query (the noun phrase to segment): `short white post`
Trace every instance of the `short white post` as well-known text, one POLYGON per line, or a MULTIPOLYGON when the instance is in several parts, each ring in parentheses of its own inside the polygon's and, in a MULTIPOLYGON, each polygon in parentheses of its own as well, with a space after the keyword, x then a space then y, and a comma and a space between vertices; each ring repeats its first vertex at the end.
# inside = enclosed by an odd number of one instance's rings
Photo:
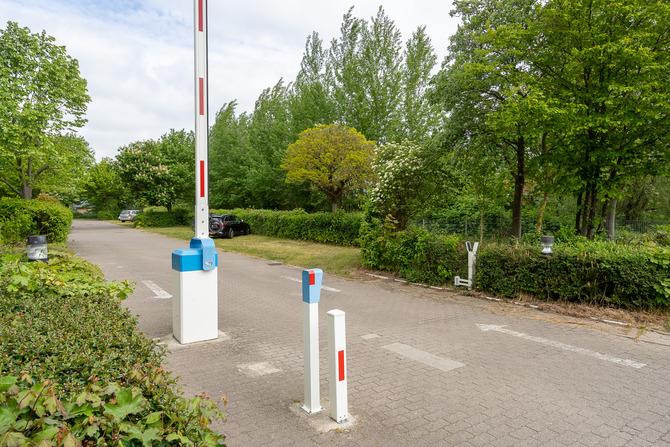
POLYGON ((345 313, 340 310, 336 309, 327 312, 328 322, 328 337, 329 371, 330 411, 330 417, 338 423, 349 422, 348 413, 347 379, 346 368, 346 345, 345 322, 345 313))
POLYGON ((304 402, 301 408, 311 415, 324 409, 320 404, 319 348, 318 309, 323 273, 321 269, 312 269, 302 271, 303 299, 303 340, 304 362, 304 402))
POLYGON ((473 247, 469 241, 466 244, 466 248, 468 252, 468 280, 463 279, 458 276, 455 277, 455 282, 454 282, 456 286, 467 286, 470 291, 474 283, 475 269, 476 259, 476 255, 478 248, 479 243, 475 242, 473 247))

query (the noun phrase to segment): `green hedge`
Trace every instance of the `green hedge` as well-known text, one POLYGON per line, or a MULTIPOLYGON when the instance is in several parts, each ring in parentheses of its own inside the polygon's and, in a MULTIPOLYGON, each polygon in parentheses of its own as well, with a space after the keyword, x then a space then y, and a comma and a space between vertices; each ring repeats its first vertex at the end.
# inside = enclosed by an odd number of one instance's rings
MULTIPOLYGON (((282 211, 243 209, 209 211, 214 214, 234 214, 250 224, 251 233, 275 237, 344 246, 359 246, 358 238, 362 221, 362 214, 341 212, 333 213, 320 213, 308 214, 304 210, 282 211)), ((194 213, 185 210, 177 209, 170 213, 163 211, 150 211, 138 214, 135 219, 136 227, 166 227, 184 225, 190 225, 194 213)))
POLYGON ((382 224, 378 219, 371 219, 362 224, 360 237, 363 265, 370 268, 398 273, 412 282, 419 282, 431 284, 440 284, 452 282, 454 276, 467 276, 467 255, 464 242, 458 235, 444 235, 431 233, 419 227, 412 227, 402 232, 395 232, 393 223, 382 224))
POLYGON ((654 309, 670 307, 670 249, 652 246, 629 247, 608 242, 590 242, 564 246, 557 246, 552 256, 541 256, 539 246, 525 246, 489 245, 477 254, 476 283, 477 287, 503 296, 514 297, 522 293, 531 294, 539 298, 596 304, 634 309, 654 309))
POLYGON ((0 198, 0 232, 3 243, 12 244, 24 240, 31 235, 46 235, 48 242, 66 242, 69 233, 73 218, 72 212, 57 201, 46 199, 35 199, 29 200, 17 198, 0 198))
POLYGON ((275 237, 300 240, 344 246, 359 246, 358 238, 362 221, 362 213, 347 213, 340 211, 336 213, 317 213, 309 214, 303 210, 285 211, 258 210, 248 209, 235 209, 233 210, 219 210, 211 212, 221 214, 230 213, 235 214, 250 225, 252 233, 275 237))
POLYGON ((189 225, 192 217, 192 213, 185 209, 179 208, 175 208, 172 212, 151 210, 139 213, 135 217, 133 221, 136 227, 167 227, 189 225))
MULTIPOLYGON (((541 256, 539 241, 530 245, 487 244, 480 248, 477 255, 475 288, 508 297, 528 294, 543 299, 561 300, 633 309, 665 309, 670 307, 670 247, 664 246, 665 228, 646 242, 633 246, 605 242, 591 241, 576 237, 558 237, 555 252, 552 256, 541 256)), ((363 266, 398 273, 410 281, 432 284, 451 284, 455 276, 467 277, 467 253, 462 238, 426 232, 421 227, 395 233, 393 222, 384 222, 370 218, 361 226, 361 247, 363 266)))
POLYGON ((216 403, 200 397, 187 401, 179 396, 175 380, 160 367, 165 353, 138 331, 136 320, 120 302, 133 289, 128 282, 105 282, 98 268, 79 259, 55 256, 47 263, 19 262, 20 255, 5 255, 0 262, 0 400, 0 445, 120 445, 131 446, 206 445, 221 446, 224 437, 207 428, 210 419, 224 418, 216 403))

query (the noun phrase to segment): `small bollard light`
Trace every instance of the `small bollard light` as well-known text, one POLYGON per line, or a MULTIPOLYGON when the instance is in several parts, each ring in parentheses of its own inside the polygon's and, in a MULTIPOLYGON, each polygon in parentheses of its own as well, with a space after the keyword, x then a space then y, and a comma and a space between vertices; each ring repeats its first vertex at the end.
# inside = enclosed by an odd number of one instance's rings
POLYGON ((27 256, 29 261, 41 261, 46 262, 48 255, 47 244, 47 240, 46 236, 40 235, 33 236, 28 236, 27 241, 27 256))
POLYGON ((542 236, 541 239, 541 254, 546 255, 552 255, 554 252, 552 248, 554 244, 554 236, 542 236))

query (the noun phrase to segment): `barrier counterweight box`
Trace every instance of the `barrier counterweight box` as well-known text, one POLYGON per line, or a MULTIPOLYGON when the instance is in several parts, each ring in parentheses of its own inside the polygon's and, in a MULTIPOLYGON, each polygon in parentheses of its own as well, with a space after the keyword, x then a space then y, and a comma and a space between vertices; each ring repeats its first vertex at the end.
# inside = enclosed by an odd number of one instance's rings
POLYGON ((173 316, 173 336, 182 344, 215 339, 218 337, 218 308, 217 271, 218 257, 213 248, 213 241, 210 248, 207 240, 198 240, 194 238, 191 242, 191 248, 175 250, 172 254, 173 316))

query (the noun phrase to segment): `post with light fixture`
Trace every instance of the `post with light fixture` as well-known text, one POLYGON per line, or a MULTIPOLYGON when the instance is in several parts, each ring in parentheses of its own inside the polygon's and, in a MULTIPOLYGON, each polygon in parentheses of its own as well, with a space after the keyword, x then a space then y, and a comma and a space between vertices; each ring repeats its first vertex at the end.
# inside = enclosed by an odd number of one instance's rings
POLYGON ((195 183, 196 197, 194 230, 196 235, 191 239, 189 249, 175 250, 172 254, 173 278, 173 335, 182 344, 218 338, 218 313, 217 274, 218 259, 213 241, 209 236, 208 181, 208 100, 207 51, 207 0, 194 0, 195 101, 195 183))
POLYGON ((47 240, 46 236, 42 235, 36 235, 32 236, 28 236, 27 241, 27 257, 29 261, 41 261, 46 262, 48 258, 48 253, 47 240))
POLYGON ((466 243, 466 248, 468 252, 468 279, 463 279, 456 275, 454 282, 456 286, 467 286, 469 290, 471 290, 474 282, 475 271, 476 255, 478 248, 479 243, 475 242, 473 246, 468 240, 466 243))
POLYGON ((541 254, 549 256, 553 254, 554 252, 552 248, 554 244, 554 236, 541 236, 541 254))

